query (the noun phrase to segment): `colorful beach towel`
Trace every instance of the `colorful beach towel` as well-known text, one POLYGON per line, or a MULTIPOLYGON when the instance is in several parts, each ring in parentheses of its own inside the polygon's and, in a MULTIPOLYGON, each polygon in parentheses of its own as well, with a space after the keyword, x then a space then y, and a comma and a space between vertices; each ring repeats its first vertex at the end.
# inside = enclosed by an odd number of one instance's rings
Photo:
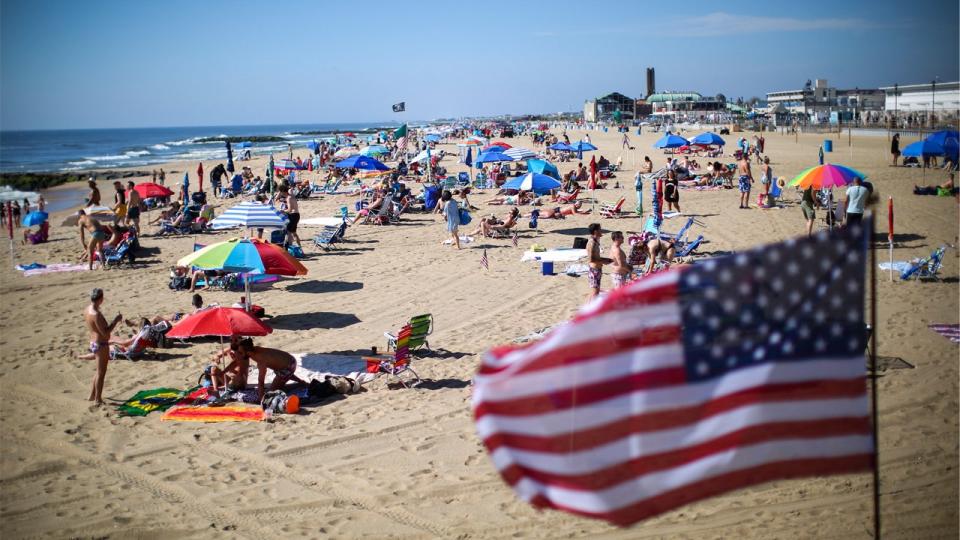
POLYGON ((23 271, 23 276, 30 276, 53 273, 66 272, 88 271, 88 264, 83 264, 58 263, 45 266, 35 267, 23 271))
POLYGON ((264 417, 264 411, 259 405, 240 403, 232 403, 227 405, 217 406, 175 406, 164 413, 160 420, 167 421, 208 422, 231 422, 246 421, 255 422, 262 421, 264 417))
POLYGON ((939 334, 945 337, 954 343, 960 343, 960 324, 933 324, 928 326, 930 328, 939 334))
POLYGON ((118 412, 120 416, 145 416, 154 411, 165 411, 175 404, 179 400, 183 398, 187 391, 170 388, 158 388, 154 389, 144 390, 138 392, 118 407, 118 412))

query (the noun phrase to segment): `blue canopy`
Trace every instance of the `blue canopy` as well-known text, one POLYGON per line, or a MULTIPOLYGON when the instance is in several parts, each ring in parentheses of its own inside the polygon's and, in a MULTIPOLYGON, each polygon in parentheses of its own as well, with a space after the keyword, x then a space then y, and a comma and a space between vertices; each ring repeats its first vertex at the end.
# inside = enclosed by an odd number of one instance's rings
POLYGON ((434 134, 427 134, 424 138, 426 141, 431 142, 439 142, 441 139, 440 135, 434 134))
POLYGON ((946 147, 947 143, 947 139, 951 138, 956 139, 960 139, 960 133, 956 130, 942 130, 934 133, 928 136, 925 140, 934 142, 942 146, 946 147))
POLYGON ((706 132, 696 136, 690 140, 690 144, 703 145, 701 146, 716 145, 722 146, 726 143, 720 136, 712 132, 706 132))
POLYGON ((557 167, 548 161, 539 159, 527 159, 527 168, 529 172, 537 173, 552 177, 558 180, 561 178, 557 167))
POLYGON ((574 151, 573 147, 565 143, 558 143, 548 146, 549 149, 559 151, 574 151))
POLYGON ((676 148, 688 145, 688 141, 682 137, 676 135, 668 134, 654 143, 654 148, 676 148))
POLYGON ((319 148, 320 144, 316 141, 309 141, 306 143, 306 147, 312 151, 316 151, 318 147, 319 148))
POLYGON ((360 155, 371 156, 385 154, 389 154, 390 152, 388 148, 382 145, 372 145, 364 148, 360 151, 360 155))
POLYGON ((477 158, 475 163, 479 164, 491 162, 504 162, 515 161, 511 157, 501 152, 491 150, 491 151, 481 153, 477 158))
POLYGON ((524 191, 532 191, 539 195, 546 194, 553 190, 559 189, 562 186, 558 180, 546 175, 531 172, 522 176, 513 178, 502 185, 501 189, 512 189, 524 191))
POLYGON ((252 147, 252 143, 249 141, 243 141, 245 142, 240 142, 236 144, 237 149, 238 148, 248 148, 252 147))
POLYGON ((570 146, 571 150, 577 152, 592 151, 597 150, 597 147, 588 142, 580 141, 571 145, 570 146))
POLYGON ((376 159, 371 157, 359 155, 354 155, 334 164, 338 168, 354 168, 364 170, 388 171, 391 169, 376 159))
POLYGON ((48 213, 41 211, 31 211, 24 216, 21 223, 23 226, 30 227, 35 225, 39 225, 48 220, 48 213))
POLYGON ((947 137, 943 146, 945 155, 951 159, 955 164, 958 160, 958 157, 960 157, 960 139, 952 137, 947 137))
POLYGON ((902 150, 902 155, 908 157, 915 157, 920 158, 924 157, 944 155, 945 151, 942 145, 929 140, 922 140, 910 144, 902 150))

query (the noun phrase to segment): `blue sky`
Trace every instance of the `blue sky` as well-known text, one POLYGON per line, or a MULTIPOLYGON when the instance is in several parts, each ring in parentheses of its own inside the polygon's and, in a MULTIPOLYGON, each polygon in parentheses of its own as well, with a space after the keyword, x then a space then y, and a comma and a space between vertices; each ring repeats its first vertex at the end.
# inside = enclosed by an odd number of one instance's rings
POLYGON ((644 67, 656 67, 658 90, 687 90, 747 97, 802 86, 807 79, 826 78, 832 86, 870 86, 958 80, 958 1, 882 1, 732 2, 534 1, 418 2, 218 1, 3 0, 0 4, 0 130, 28 129, 306 123, 389 120, 403 118, 390 112, 390 104, 406 100, 408 120, 455 116, 580 110, 584 100, 616 90, 634 98, 644 93, 644 67))

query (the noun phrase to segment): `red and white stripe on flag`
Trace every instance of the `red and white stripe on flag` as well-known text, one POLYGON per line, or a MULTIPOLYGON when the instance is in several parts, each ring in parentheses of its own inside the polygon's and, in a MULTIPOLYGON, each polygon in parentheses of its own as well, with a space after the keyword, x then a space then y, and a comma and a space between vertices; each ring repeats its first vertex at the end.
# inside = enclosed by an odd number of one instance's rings
MULTIPOLYGON (((794 299, 783 286, 783 306, 769 304, 770 314, 744 321, 747 328, 768 326, 760 344, 761 329, 729 338, 732 326, 718 324, 705 344, 696 322, 686 322, 691 310, 702 318, 704 329, 713 326, 710 297, 720 312, 728 306, 738 319, 751 309, 728 303, 721 293, 705 294, 702 288, 682 301, 689 288, 711 274, 676 269, 628 284, 587 305, 574 319, 560 326, 538 342, 487 351, 476 376, 473 403, 477 431, 498 470, 519 497, 541 508, 554 508, 624 526, 694 501, 739 488, 778 479, 869 470, 873 463, 873 447, 866 394, 862 308, 863 252, 846 273, 824 265, 823 278, 807 284, 828 295, 842 289, 861 303, 830 302, 807 309, 808 298, 797 299, 796 311, 779 311, 794 299), (855 333, 820 338, 821 325, 855 333), (729 355, 745 342, 744 353, 729 355), (809 323, 799 314, 809 310, 809 323), (782 315, 781 327, 771 326, 782 315)), ((785 264, 779 253, 807 252, 807 244, 781 248, 771 264, 785 264)), ((732 263, 719 269, 718 283, 727 278, 732 263)), ((855 258, 838 249, 835 255, 840 263, 855 258)), ((749 292, 733 285, 731 296, 749 292)), ((754 290, 746 298, 764 302, 754 290)), ((753 268, 744 257, 743 272, 753 268)))

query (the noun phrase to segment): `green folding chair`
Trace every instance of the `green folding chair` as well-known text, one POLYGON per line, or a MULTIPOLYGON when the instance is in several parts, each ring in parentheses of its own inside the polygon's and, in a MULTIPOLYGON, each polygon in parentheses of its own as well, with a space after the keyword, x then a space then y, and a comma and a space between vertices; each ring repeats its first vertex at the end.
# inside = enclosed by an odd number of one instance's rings
MULTIPOLYGON (((432 314, 423 314, 411 318, 408 324, 411 328, 411 332, 407 346, 410 352, 423 347, 430 349, 427 337, 432 333, 433 327, 433 321, 432 314)), ((398 340, 397 335, 387 332, 383 333, 387 340, 387 350, 396 349, 398 340)))

